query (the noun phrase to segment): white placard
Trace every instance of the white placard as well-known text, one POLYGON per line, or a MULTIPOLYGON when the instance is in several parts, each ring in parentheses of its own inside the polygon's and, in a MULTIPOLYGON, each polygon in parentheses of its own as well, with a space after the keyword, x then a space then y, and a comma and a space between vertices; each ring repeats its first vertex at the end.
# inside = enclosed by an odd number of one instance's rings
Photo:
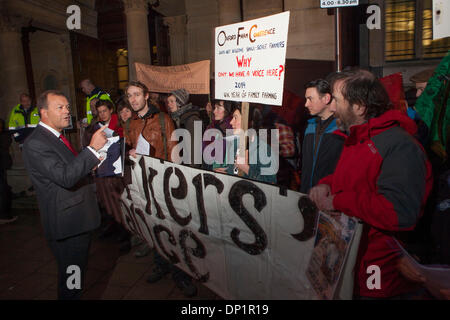
POLYGON ((433 40, 444 38, 450 36, 450 0, 433 0, 433 40))
POLYGON ((323 8, 332 8, 341 7, 354 6, 358 6, 359 4, 359 0, 320 0, 320 7, 323 8))
POLYGON ((279 14, 235 24, 215 28, 215 98, 220 99, 236 101, 260 103, 272 105, 282 105, 286 50, 290 11, 279 14))

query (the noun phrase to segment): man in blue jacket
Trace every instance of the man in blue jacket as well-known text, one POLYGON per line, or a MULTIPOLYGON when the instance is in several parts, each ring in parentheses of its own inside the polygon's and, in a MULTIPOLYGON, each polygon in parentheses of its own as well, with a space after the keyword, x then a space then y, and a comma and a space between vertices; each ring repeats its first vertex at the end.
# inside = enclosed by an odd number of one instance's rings
POLYGON ((333 172, 341 153, 345 136, 338 130, 333 112, 330 110, 330 106, 333 102, 329 83, 325 80, 319 79, 310 82, 305 85, 306 92, 305 97, 306 101, 305 106, 313 117, 308 121, 308 125, 305 132, 302 149, 302 163, 300 192, 307 194, 312 187, 316 185, 319 180, 333 172))

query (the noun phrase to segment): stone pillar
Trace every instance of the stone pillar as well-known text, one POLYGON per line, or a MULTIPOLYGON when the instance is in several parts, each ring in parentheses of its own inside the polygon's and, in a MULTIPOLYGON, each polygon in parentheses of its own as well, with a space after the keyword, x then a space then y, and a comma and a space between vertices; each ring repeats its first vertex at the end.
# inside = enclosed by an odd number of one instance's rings
POLYGON ((181 15, 179 16, 165 17, 163 20, 165 25, 169 28, 170 45, 170 49, 171 65, 178 65, 185 64, 186 60, 186 15, 181 15))
POLYGON ((147 64, 151 64, 151 59, 147 17, 148 11, 148 1, 144 0, 122 0, 125 6, 125 10, 127 25, 128 56, 129 66, 129 80, 136 80, 136 70, 134 64, 136 62, 147 64))
POLYGON ((219 26, 231 24, 239 22, 241 22, 241 15, 240 0, 218 0, 219 16, 219 26))
MULTIPOLYGON (((2 73, 2 83, 0 86, 0 117, 5 120, 5 127, 8 128, 8 121, 10 113, 13 107, 19 103, 19 95, 22 93, 28 93, 28 87, 26 70, 21 37, 22 37, 21 29, 22 25, 22 18, 13 16, 0 15, 0 69, 2 73)), ((17 143, 13 142, 10 151, 13 161, 13 168, 22 169, 23 165, 22 155, 17 143)))
POLYGON ((10 19, 6 16, 0 16, 0 69, 2 73, 2 84, 0 87, 0 117, 6 121, 12 108, 19 102, 19 97, 20 93, 28 93, 27 77, 21 37, 21 26, 20 22, 10 19))

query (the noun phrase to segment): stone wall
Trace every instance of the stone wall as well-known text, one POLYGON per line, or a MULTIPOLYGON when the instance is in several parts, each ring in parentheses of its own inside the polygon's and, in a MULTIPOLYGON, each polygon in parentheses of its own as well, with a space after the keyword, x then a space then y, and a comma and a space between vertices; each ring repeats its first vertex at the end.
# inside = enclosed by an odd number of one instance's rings
MULTIPOLYGON (((316 60, 333 61, 335 56, 334 41, 334 16, 329 16, 326 9, 321 9, 317 0, 283 0, 267 0, 243 0, 243 20, 249 20, 280 13, 284 10, 291 12, 288 40, 287 59, 316 60)), ((240 0, 213 0, 209 1, 199 0, 185 0, 186 14, 185 20, 180 17, 166 17, 171 39, 171 55, 177 57, 174 64, 189 63, 206 59, 211 59, 212 73, 214 68, 214 30, 217 26, 241 22, 240 0), (179 34, 185 30, 185 50, 184 61, 180 55, 180 43, 183 39, 179 34), (182 22, 174 23, 175 20, 180 21, 185 21, 185 29, 183 29, 182 22)))
MULTIPOLYGON (((61 35, 40 31, 30 34, 30 48, 35 87, 37 97, 46 90, 53 89, 59 90, 65 93, 74 107, 73 101, 75 101, 75 85, 73 81, 73 72, 72 59, 69 34, 63 34, 61 35)), ((71 112, 76 115, 76 109, 71 112)))
POLYGON ((4 81, 0 89, 0 116, 6 120, 12 107, 18 103, 18 98, 20 93, 29 91, 27 81, 25 64, 21 39, 21 28, 31 26, 43 29, 49 32, 38 31, 30 34, 31 49, 36 95, 43 91, 42 81, 49 75, 53 74, 60 87, 71 99, 75 98, 73 79, 72 64, 70 50, 69 31, 66 25, 66 21, 69 16, 66 12, 68 6, 75 4, 81 8, 81 30, 76 31, 92 37, 97 37, 97 14, 94 9, 95 1, 89 0, 80 1, 66 0, 51 1, 47 0, 5 0, 0 2, 0 67, 4 81), (43 38, 42 44, 38 39, 43 38))
POLYGON ((320 9, 319 1, 315 0, 304 0, 300 1, 292 0, 285 0, 285 11, 290 11, 290 19, 286 59, 315 60, 335 61, 335 27, 334 16, 327 14, 327 9, 320 9))

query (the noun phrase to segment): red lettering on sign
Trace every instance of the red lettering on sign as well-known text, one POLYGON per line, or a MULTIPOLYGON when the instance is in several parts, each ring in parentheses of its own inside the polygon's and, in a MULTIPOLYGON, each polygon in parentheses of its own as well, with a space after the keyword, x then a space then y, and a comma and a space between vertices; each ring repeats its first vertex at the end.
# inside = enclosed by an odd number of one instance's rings
POLYGON ((252 58, 246 58, 242 55, 241 59, 240 60, 238 56, 236 56, 237 63, 239 68, 242 67, 250 67, 250 63, 252 58))

